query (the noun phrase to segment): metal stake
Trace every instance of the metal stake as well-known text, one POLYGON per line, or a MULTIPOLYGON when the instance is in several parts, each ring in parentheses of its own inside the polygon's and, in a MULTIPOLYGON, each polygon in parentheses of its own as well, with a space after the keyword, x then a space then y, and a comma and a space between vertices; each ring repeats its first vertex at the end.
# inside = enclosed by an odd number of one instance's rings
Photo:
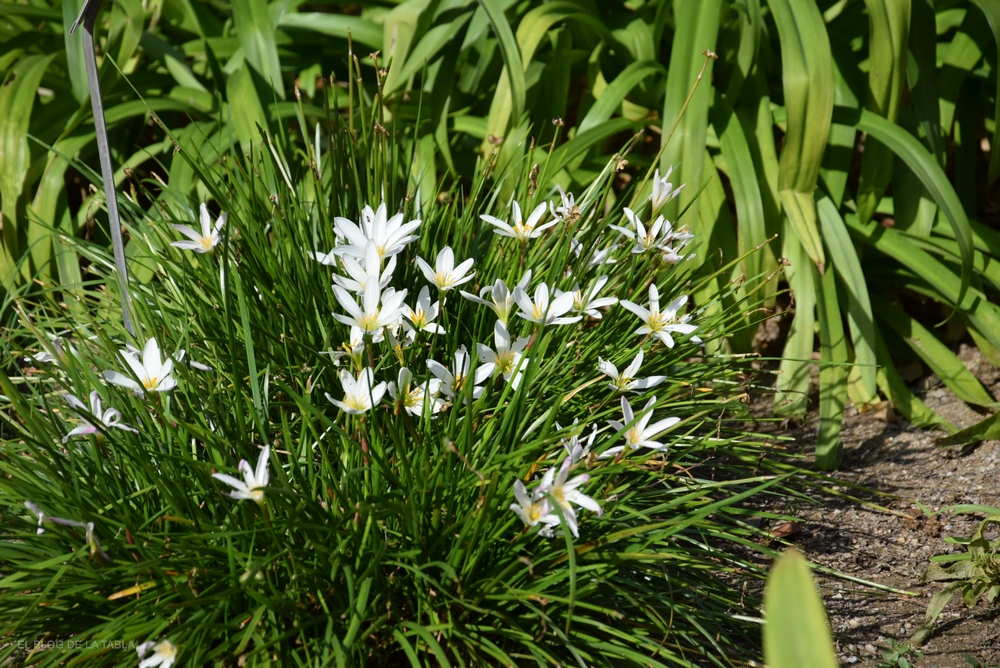
POLYGON ((95 126, 104 189, 119 285, 122 295, 122 309, 124 326, 130 335, 135 336, 135 331, 128 308, 131 298, 128 289, 128 277, 123 244, 116 192, 111 164, 103 106, 98 75, 94 42, 94 28, 97 17, 105 0, 85 0, 80 13, 69 32, 73 34, 82 22, 83 34, 84 57, 95 126))

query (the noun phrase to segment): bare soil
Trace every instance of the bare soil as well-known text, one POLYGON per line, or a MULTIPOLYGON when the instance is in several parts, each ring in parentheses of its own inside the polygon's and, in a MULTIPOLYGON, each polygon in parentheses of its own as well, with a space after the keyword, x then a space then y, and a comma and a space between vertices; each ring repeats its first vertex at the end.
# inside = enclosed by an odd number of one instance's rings
MULTIPOLYGON (((906 642, 923 621, 929 599, 944 587, 942 583, 921 583, 922 576, 934 555, 963 551, 963 547, 944 542, 947 536, 969 537, 983 516, 957 516, 948 512, 928 517, 916 506, 916 500, 935 511, 954 504, 983 504, 1000 508, 1000 441, 985 441, 967 456, 958 456, 935 446, 934 441, 944 433, 917 429, 904 420, 898 420, 889 407, 862 413, 848 406, 842 434, 846 454, 837 478, 889 496, 860 493, 844 484, 833 489, 887 508, 889 512, 831 495, 818 497, 816 506, 789 502, 782 510, 801 518, 799 532, 791 538, 813 562, 857 578, 914 594, 892 593, 817 573, 829 615, 842 665, 876 666, 892 641, 906 642)), ((983 601, 974 609, 968 609, 957 594, 941 615, 929 640, 920 648, 924 656, 914 662, 917 668, 969 668, 968 655, 983 667, 1000 665, 1000 606, 983 601)), ((986 417, 969 408, 932 375, 916 382, 914 388, 927 404, 948 420, 964 428, 986 417)), ((984 360, 976 348, 962 345, 958 356, 995 397, 1000 397, 1000 371, 984 360)), ((802 426, 784 431, 810 450, 815 440, 817 415, 810 415, 802 426)))

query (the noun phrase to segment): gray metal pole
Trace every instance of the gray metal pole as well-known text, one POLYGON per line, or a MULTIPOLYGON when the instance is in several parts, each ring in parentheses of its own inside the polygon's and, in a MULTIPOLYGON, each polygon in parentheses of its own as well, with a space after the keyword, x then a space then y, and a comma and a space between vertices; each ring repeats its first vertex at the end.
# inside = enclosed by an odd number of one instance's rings
POLYGON ((131 299, 128 287, 128 277, 123 244, 116 192, 111 164, 103 106, 98 75, 94 42, 94 28, 97 17, 105 0, 85 0, 83 8, 70 30, 70 34, 74 33, 82 21, 83 35, 84 57, 98 145, 102 177, 105 193, 116 268, 118 275, 118 281, 122 296, 122 309, 124 326, 130 335, 136 336, 128 306, 131 299))

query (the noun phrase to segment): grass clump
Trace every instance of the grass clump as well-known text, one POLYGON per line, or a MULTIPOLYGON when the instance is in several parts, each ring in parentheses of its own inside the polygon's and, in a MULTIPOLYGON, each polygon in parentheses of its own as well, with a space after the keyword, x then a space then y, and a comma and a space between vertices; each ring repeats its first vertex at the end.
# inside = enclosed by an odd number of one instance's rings
POLYGON ((690 305, 685 298, 696 291, 685 260, 701 241, 657 218, 659 201, 636 201, 625 215, 612 188, 616 160, 579 196, 537 189, 547 176, 525 166, 496 175, 482 163, 470 189, 429 196, 417 189, 405 133, 393 138, 374 118, 355 136, 334 117, 327 126, 247 155, 189 164, 210 200, 205 205, 161 182, 130 199, 133 339, 124 332, 117 303, 104 288, 113 263, 101 247, 81 244, 93 282, 66 308, 20 302, 19 327, 4 339, 2 502, 5 514, 0 659, 27 665, 274 665, 736 665, 757 642, 753 607, 730 578, 762 575, 745 549, 760 550, 738 504, 780 480, 757 474, 767 443, 739 430, 747 391, 738 361, 716 352, 733 321, 714 301, 690 305))

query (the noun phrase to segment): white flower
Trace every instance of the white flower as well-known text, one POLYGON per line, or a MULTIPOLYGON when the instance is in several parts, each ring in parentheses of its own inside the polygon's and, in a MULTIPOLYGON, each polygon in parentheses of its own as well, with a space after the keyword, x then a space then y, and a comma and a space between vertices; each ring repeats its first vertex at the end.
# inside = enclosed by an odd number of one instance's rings
POLYGON ((549 527, 559 525, 559 518, 552 511, 551 505, 547 499, 540 495, 529 496, 522 480, 516 480, 514 484, 514 492, 516 503, 510 504, 510 509, 514 511, 528 527, 533 527, 540 523, 549 527))
POLYGON ((349 314, 345 316, 337 313, 332 314, 337 320, 350 326, 357 327, 367 333, 374 333, 379 331, 384 327, 396 324, 402 317, 404 308, 403 301, 406 295, 406 290, 397 292, 391 288, 387 288, 383 292, 376 281, 371 281, 366 286, 362 298, 362 305, 360 309, 353 297, 345 289, 338 285, 333 286, 334 293, 340 305, 349 314))
POLYGON ((407 412, 417 417, 422 416, 426 402, 430 400, 430 411, 432 415, 442 411, 443 403, 437 396, 441 386, 441 380, 437 378, 429 379, 421 386, 413 386, 412 381, 412 374, 406 367, 402 367, 398 374, 398 384, 390 381, 388 385, 388 392, 394 401, 399 401, 407 412))
POLYGON ((610 377, 611 381, 608 385, 610 389, 620 392, 632 391, 636 392, 656 386, 665 380, 666 376, 653 376, 643 379, 636 378, 643 360, 644 353, 641 347, 636 356, 626 369, 619 373, 616 365, 599 357, 599 370, 604 374, 610 377))
MULTIPOLYGON (((644 320, 645 324, 633 333, 638 334, 651 334, 657 337, 669 348, 674 347, 674 340, 670 333, 690 334, 696 330, 697 326, 689 324, 690 314, 678 317, 678 311, 687 303, 687 296, 681 296, 671 302, 663 313, 659 312, 659 295, 655 284, 651 284, 649 291, 649 309, 645 308, 628 300, 621 300, 620 305, 644 320)), ((696 343, 701 343, 701 339, 693 336, 691 340, 696 343)))
MULTIPOLYGON (((102 412, 102 403, 99 393, 95 390, 89 394, 89 414, 93 416, 98 424, 108 428, 112 427, 137 433, 137 430, 120 422, 121 414, 117 409, 110 408, 102 412)), ((97 426, 88 422, 86 416, 81 424, 70 431, 63 439, 64 443, 74 436, 94 433, 98 431, 97 426)), ((88 407, 74 395, 67 393, 64 398, 68 404, 79 412, 87 411, 88 407)))
POLYGON ((520 337, 513 342, 504 321, 497 320, 494 329, 496 351, 481 343, 477 343, 477 351, 480 359, 484 361, 495 365, 494 375, 501 374, 506 382, 510 383, 515 391, 518 387, 524 371, 530 360, 521 356, 530 341, 530 337, 520 337))
POLYGON ((203 253, 211 251, 217 246, 220 241, 219 231, 226 221, 228 214, 223 211, 216 222, 213 229, 210 214, 204 202, 200 206, 200 223, 201 229, 200 233, 189 226, 175 224, 171 226, 189 238, 190 240, 170 242, 172 246, 182 249, 203 253))
POLYGON ((557 474, 553 467, 545 473, 537 491, 543 493, 561 509, 565 523, 574 537, 579 537, 576 514, 572 504, 576 505, 595 512, 600 516, 603 512, 599 504, 592 498, 576 489, 590 480, 586 473, 575 477, 571 480, 567 480, 572 460, 565 458, 562 463, 557 474))
POLYGON ((540 226, 537 225, 547 208, 545 203, 539 204, 531 213, 526 221, 522 221, 522 213, 519 205, 515 200, 512 204, 512 216, 513 226, 490 215, 480 215, 481 219, 497 228, 493 231, 498 235, 514 238, 522 242, 539 237, 544 230, 557 224, 558 218, 540 226))
POLYGON ((335 233, 347 240, 347 244, 334 249, 331 253, 344 257, 349 256, 364 257, 368 240, 374 243, 380 260, 394 256, 402 251, 406 245, 419 237, 412 234, 421 224, 421 220, 415 220, 405 223, 403 214, 399 213, 387 219, 386 202, 382 202, 375 212, 367 204, 362 211, 362 223, 360 227, 348 219, 340 217, 334 219, 335 233))
MULTIPOLYGON (((427 366, 431 373, 441 381, 441 390, 446 396, 454 398, 459 395, 464 394, 464 388, 469 376, 471 365, 471 358, 464 344, 454 353, 454 366, 451 370, 434 360, 427 360, 427 366)), ((495 365, 491 363, 481 363, 476 369, 473 379, 472 398, 477 399, 482 395, 484 388, 479 386, 493 373, 495 365)))
POLYGON ((29 501, 25 501, 25 505, 31 513, 37 516, 38 522, 37 534, 41 535, 45 533, 44 523, 50 523, 77 528, 85 528, 85 535, 90 551, 92 557, 100 554, 103 559, 110 563, 112 559, 102 548, 95 534, 93 522, 83 522, 60 518, 45 514, 37 505, 29 501))
POLYGON ((137 648, 137 652, 140 659, 143 659, 139 664, 139 668, 170 668, 175 662, 178 650, 176 646, 168 640, 163 640, 155 644, 151 641, 140 644, 137 648), (151 647, 154 653, 147 658, 143 658, 151 647))
MULTIPOLYGON (((209 371, 213 369, 209 366, 193 360, 189 360, 185 363, 192 368, 202 371, 209 371)), ((177 352, 173 358, 174 361, 179 364, 184 363, 184 359, 186 355, 186 351, 182 349, 177 352)), ((135 354, 139 354, 137 350, 135 354)))
MULTIPOLYGON (((606 297, 598 298, 597 295, 607 282, 609 276, 603 275, 598 278, 594 287, 585 293, 580 289, 579 285, 575 286, 571 293, 573 296, 573 302, 572 309, 577 312, 591 317, 595 319, 602 319, 602 313, 598 309, 613 305, 618 303, 618 299, 613 297, 606 297)), ((557 297, 564 294, 561 290, 556 290, 557 297)))
POLYGON ((440 301, 431 303, 429 288, 424 285, 420 291, 414 308, 404 308, 403 315, 409 322, 404 321, 404 326, 409 327, 412 322, 412 329, 438 334, 444 334, 445 330, 439 325, 432 322, 440 313, 440 301))
POLYGON ((609 425, 615 429, 617 434, 623 434, 626 445, 610 448, 599 456, 604 459, 615 455, 627 448, 634 449, 645 447, 659 451, 665 451, 667 446, 651 439, 680 422, 680 418, 674 417, 666 418, 651 425, 647 425, 652 416, 652 410, 656 400, 655 396, 649 400, 643 410, 643 414, 632 426, 628 426, 636 419, 628 400, 624 396, 620 399, 623 413, 623 422, 610 421, 609 425))
POLYGON ((666 256, 667 261, 676 262, 683 258, 669 244, 679 240, 685 242, 694 236, 687 232, 673 232, 671 224, 662 215, 658 216, 651 226, 647 229, 632 210, 626 207, 623 212, 636 229, 634 231, 626 228, 614 225, 609 226, 636 243, 631 252, 637 254, 658 250, 662 251, 666 256))
POLYGON ((652 192, 648 198, 651 202, 652 210, 656 211, 664 205, 678 196, 686 184, 682 184, 675 189, 669 181, 673 167, 669 166, 665 176, 661 179, 657 168, 654 173, 654 177, 652 185, 652 192))
POLYGON ((376 282, 381 290, 388 285, 396 266, 396 256, 390 258, 383 270, 380 259, 374 242, 368 241, 363 256, 363 263, 350 256, 341 257, 341 267, 349 275, 346 277, 334 274, 333 279, 336 284, 351 292, 363 294, 369 282, 376 282))
POLYGON ((580 320, 583 316, 565 317, 560 317, 572 308, 574 300, 574 293, 562 293, 557 296, 549 303, 549 288, 545 283, 541 283, 535 290, 534 300, 530 299, 525 290, 520 287, 514 288, 514 298, 520 308, 519 316, 529 321, 548 325, 553 324, 557 325, 574 323, 580 320))
POLYGON ((559 184, 556 186, 561 199, 561 205, 555 208, 550 201, 549 205, 549 209, 552 216, 556 219, 571 224, 576 221, 581 217, 580 207, 576 205, 574 197, 572 193, 566 193, 559 184))
POLYGON ((420 257, 415 258, 417 264, 429 282, 437 286, 439 290, 444 291, 450 290, 459 285, 471 280, 475 274, 466 275, 473 265, 474 261, 470 258, 455 266, 453 249, 446 245, 438 254, 436 258, 435 266, 433 270, 428 263, 420 257))
POLYGON ((138 379, 138 383, 133 379, 118 372, 110 370, 102 372, 103 378, 113 384, 129 388, 138 394, 148 391, 162 392, 170 390, 177 386, 177 381, 171 375, 173 361, 170 357, 163 361, 156 338, 150 338, 145 344, 142 353, 141 359, 135 354, 128 351, 123 351, 123 358, 138 379))
MULTIPOLYGON (((587 263, 587 268, 604 264, 614 264, 618 261, 610 258, 611 253, 617 251, 619 247, 617 243, 613 243, 606 249, 594 249, 587 263)), ((575 256, 579 258, 584 250, 584 245, 575 238, 570 240, 570 247, 575 256)))
POLYGON ((381 382, 374 386, 374 378, 372 369, 367 367, 360 371, 356 379, 347 369, 341 369, 339 375, 345 394, 345 398, 343 402, 334 399, 329 393, 324 394, 329 401, 349 414, 361 414, 371 410, 373 406, 378 404, 386 390, 386 382, 381 382))
MULTIPOLYGON (((479 297, 464 291, 460 291, 461 295, 468 300, 488 306, 495 312, 500 320, 507 324, 511 311, 516 303, 513 296, 502 279, 497 279, 493 285, 482 288, 479 297), (486 294, 490 294, 490 301, 483 299, 486 294)), ((529 269, 514 288, 527 289, 533 271, 529 269)))
POLYGON ((213 473, 213 477, 237 490, 229 493, 231 498, 239 500, 245 499, 254 501, 261 505, 264 505, 264 493, 269 481, 269 473, 268 468, 269 464, 270 446, 264 446, 260 453, 255 470, 251 470, 250 465, 245 459, 241 459, 238 465, 238 470, 243 474, 244 480, 240 480, 227 474, 213 473))
MULTIPOLYGON (((567 452, 567 457, 572 465, 586 458, 589 454, 591 448, 596 438, 598 431, 596 425, 594 425, 588 438, 585 443, 581 443, 579 433, 572 434, 569 439, 562 439, 562 444, 567 452)), ((573 424, 574 428, 578 423, 578 419, 576 417, 573 424)), ((561 429, 557 422, 556 424, 557 429, 561 429)))

